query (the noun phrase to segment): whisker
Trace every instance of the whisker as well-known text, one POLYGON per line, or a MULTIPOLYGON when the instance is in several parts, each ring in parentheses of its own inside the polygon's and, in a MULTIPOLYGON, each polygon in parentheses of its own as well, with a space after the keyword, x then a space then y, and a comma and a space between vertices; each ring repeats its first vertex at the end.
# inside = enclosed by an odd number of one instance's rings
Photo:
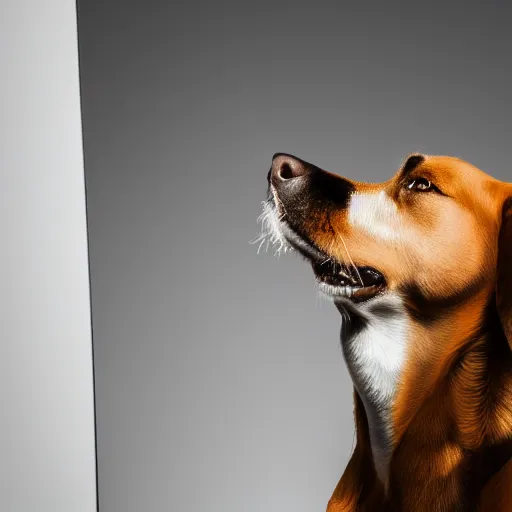
POLYGON ((350 261, 352 266, 357 274, 358 277, 362 287, 364 288, 364 284, 362 280, 361 276, 358 270, 351 257, 347 247, 344 240, 342 236, 338 234, 339 237, 342 242, 348 257, 350 261))
POLYGON ((282 212, 278 213, 275 207, 271 204, 270 200, 262 201, 262 211, 258 218, 258 222, 261 223, 261 234, 249 243, 254 244, 258 244, 257 253, 258 255, 263 248, 267 253, 271 246, 275 248, 275 254, 278 258, 283 251, 285 253, 293 249, 287 242, 280 227, 281 222, 285 219, 286 214, 282 212))

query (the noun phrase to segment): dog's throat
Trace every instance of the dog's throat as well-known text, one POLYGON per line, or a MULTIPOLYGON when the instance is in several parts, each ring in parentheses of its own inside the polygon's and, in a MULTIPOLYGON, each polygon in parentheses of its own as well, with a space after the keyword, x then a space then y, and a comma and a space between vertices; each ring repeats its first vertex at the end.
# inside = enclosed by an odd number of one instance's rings
POLYGON ((351 309, 338 306, 342 314, 341 342, 344 356, 351 378, 364 406, 368 422, 371 446, 376 471, 382 482, 386 481, 389 461, 393 447, 392 409, 404 364, 407 329, 408 324, 406 313, 399 298, 390 294, 376 299, 370 302, 351 309))

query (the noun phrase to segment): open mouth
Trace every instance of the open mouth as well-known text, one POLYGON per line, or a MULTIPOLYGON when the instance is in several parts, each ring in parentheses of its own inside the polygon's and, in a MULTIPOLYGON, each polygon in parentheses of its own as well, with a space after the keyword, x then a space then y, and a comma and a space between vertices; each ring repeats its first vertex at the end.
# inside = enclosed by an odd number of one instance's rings
POLYGON ((367 301, 385 292, 387 285, 386 280, 382 273, 373 267, 365 266, 346 265, 334 260, 317 246, 305 235, 289 224, 288 220, 279 215, 276 203, 276 197, 270 193, 268 200, 263 203, 263 211, 261 217, 263 235, 256 241, 269 240, 271 244, 278 246, 278 254, 282 249, 293 248, 312 264, 313 270, 321 292, 334 299, 346 299, 356 303, 367 301))
POLYGON ((386 282, 384 277, 379 271, 374 268, 366 266, 359 267, 355 266, 348 266, 330 259, 322 262, 313 262, 312 266, 321 291, 328 296, 335 298, 347 298, 354 302, 362 302, 370 299, 384 292, 386 288, 386 282))

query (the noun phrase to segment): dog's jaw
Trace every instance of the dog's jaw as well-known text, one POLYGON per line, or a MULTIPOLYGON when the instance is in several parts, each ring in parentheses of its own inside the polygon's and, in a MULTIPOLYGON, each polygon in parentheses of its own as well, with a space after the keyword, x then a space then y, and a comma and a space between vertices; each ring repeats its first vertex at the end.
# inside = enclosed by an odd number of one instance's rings
POLYGON ((289 224, 284 207, 273 187, 270 185, 267 200, 262 203, 262 212, 258 219, 261 224, 261 233, 252 243, 258 243, 258 253, 263 245, 267 249, 272 246, 277 256, 284 252, 295 250, 305 258, 312 263, 319 294, 325 298, 335 301, 345 298, 355 303, 362 302, 377 297, 387 290, 384 277, 375 269, 358 269, 350 258, 345 273, 341 272, 342 263, 333 259, 327 254, 318 249, 315 245, 302 234, 297 233, 295 229, 289 224), (345 284, 330 284, 324 281, 318 272, 327 262, 340 269, 340 273, 347 277, 345 284), (368 283, 367 276, 372 273, 380 276, 378 282, 374 279, 368 283), (353 274, 351 279, 346 272, 353 274))

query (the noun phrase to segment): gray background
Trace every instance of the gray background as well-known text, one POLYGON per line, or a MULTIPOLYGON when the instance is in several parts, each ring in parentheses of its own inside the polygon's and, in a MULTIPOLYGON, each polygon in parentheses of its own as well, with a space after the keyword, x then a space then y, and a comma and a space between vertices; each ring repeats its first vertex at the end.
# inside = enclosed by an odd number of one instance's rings
POLYGON ((248 241, 258 235, 257 217, 273 152, 291 152, 319 166, 361 180, 383 180, 391 176, 407 153, 415 151, 461 156, 499 178, 512 180, 510 156, 511 114, 511 7, 494 2, 422 3, 192 2, 81 0, 79 25, 86 175, 88 193, 96 379, 100 511, 105 512, 175 511, 179 512, 322 511, 347 462, 353 444, 352 391, 338 342, 340 320, 334 307, 317 299, 309 267, 295 256, 274 259, 270 254, 258 255, 248 241))
POLYGON ((0 236, 0 297, 0 509, 4 512, 92 512, 96 510, 94 415, 92 358, 84 176, 81 131, 77 34, 75 5, 67 0, 2 0, 0 8, 0 236))

